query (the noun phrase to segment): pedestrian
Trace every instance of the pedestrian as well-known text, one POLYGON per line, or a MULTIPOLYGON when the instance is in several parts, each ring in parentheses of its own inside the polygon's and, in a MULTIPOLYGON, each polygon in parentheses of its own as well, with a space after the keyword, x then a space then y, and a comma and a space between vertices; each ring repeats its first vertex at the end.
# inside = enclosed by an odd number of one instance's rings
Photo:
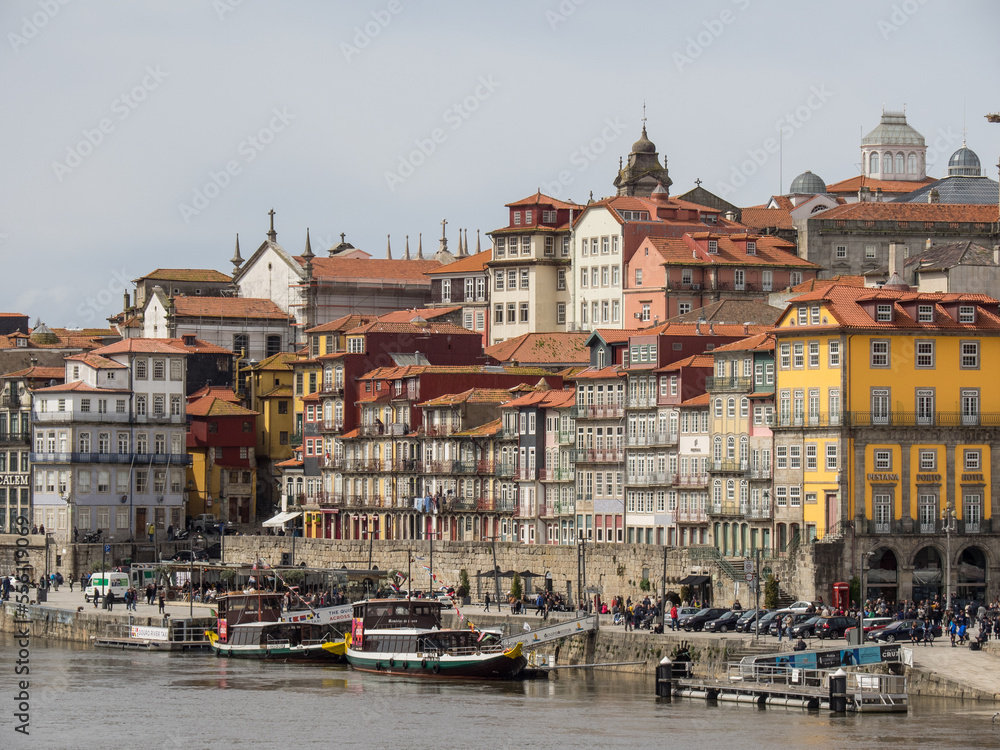
POLYGON ((928 615, 924 621, 923 626, 923 644, 926 646, 933 646, 933 624, 931 619, 928 615))
POLYGON ((113 591, 109 588, 105 595, 105 600, 106 608, 109 612, 113 611, 113 607, 115 598, 113 591))
POLYGON ((159 614, 163 614, 165 610, 165 594, 162 588, 159 590, 158 601, 158 610, 159 614))
POLYGON ((672 604, 670 611, 671 629, 673 631, 677 631, 679 626, 678 621, 678 610, 676 604, 672 604))
POLYGON ((489 593, 487 592, 484 597, 485 611, 488 612, 490 611, 490 605, 491 601, 489 593))
POLYGON ((173 541, 174 539, 174 529, 172 525, 172 524, 168 526, 167 531, 167 541, 173 541))
POLYGON ((70 592, 73 592, 73 588, 75 581, 74 577, 70 577, 69 582, 70 588, 70 592))

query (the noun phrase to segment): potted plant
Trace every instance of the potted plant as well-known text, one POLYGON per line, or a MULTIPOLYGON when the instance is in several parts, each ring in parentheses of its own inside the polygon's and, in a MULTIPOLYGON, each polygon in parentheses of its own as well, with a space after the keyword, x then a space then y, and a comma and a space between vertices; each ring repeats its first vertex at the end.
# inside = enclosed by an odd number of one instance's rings
POLYGON ((456 594, 459 598, 461 603, 463 606, 471 604, 470 587, 469 577, 466 569, 460 569, 459 578, 459 585, 456 590, 456 594))

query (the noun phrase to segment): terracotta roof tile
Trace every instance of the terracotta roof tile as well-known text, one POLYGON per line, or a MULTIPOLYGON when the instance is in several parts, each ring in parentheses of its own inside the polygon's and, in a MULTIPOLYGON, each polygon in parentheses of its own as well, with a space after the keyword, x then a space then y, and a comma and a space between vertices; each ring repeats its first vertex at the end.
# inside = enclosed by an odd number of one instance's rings
POLYGON ((102 356, 127 353, 158 353, 172 355, 179 355, 188 353, 178 346, 170 343, 165 339, 137 338, 129 338, 94 350, 92 354, 102 356))
POLYGON ((371 315, 349 314, 337 319, 329 322, 306 330, 306 334, 313 333, 326 333, 343 332, 357 327, 362 324, 370 322, 376 319, 376 316, 371 315))
POLYGON ((502 431, 502 420, 498 418, 485 424, 459 432, 452 433, 452 437, 483 437, 497 434, 502 431))
POLYGON ((293 363, 297 362, 299 358, 295 353, 287 352, 280 352, 261 361, 258 365, 254 367, 254 371, 291 371, 293 363))
POLYGON ((857 194, 862 186, 868 186, 874 195, 879 187, 884 194, 892 194, 896 195, 910 193, 936 180, 930 176, 920 181, 883 180, 867 177, 863 175, 857 175, 836 183, 827 185, 827 193, 848 193, 857 194))
POLYGON ((571 388, 560 390, 536 391, 525 394, 504 404, 505 409, 529 406, 536 406, 540 408, 561 408, 570 407, 575 404, 575 389, 571 388))
POLYGON ((950 223, 963 222, 988 224, 997 220, 997 206, 988 204, 899 203, 889 202, 866 202, 862 203, 851 203, 829 209, 809 221, 832 221, 836 220, 871 221, 946 222, 950 223))
POLYGON ((486 354, 501 362, 513 362, 536 364, 585 364, 589 363, 590 352, 585 343, 591 334, 579 332, 554 332, 552 333, 530 333, 509 339, 489 347, 485 350, 486 354))
MULTIPOLYGON (((314 278, 331 279, 360 280, 372 282, 405 282, 411 284, 423 284, 429 286, 430 282, 424 274, 441 268, 441 263, 436 260, 401 260, 377 258, 369 258, 317 257, 312 260, 314 278)), ((305 262, 301 256, 295 256, 295 260, 303 266, 305 262)))
POLYGON ((621 378, 627 376, 627 371, 616 366, 611 366, 603 368, 589 368, 578 373, 573 378, 577 380, 604 379, 621 378))
POLYGON ((794 228, 791 215, 787 209, 781 208, 749 207, 741 209, 740 220, 743 225, 756 229, 774 228, 790 230, 794 228))
POLYGON ((683 368, 688 367, 706 368, 710 369, 714 368, 714 357, 710 354, 696 354, 669 364, 654 371, 658 373, 677 371, 683 368))
POLYGON ((157 269, 151 273, 134 281, 137 283, 146 280, 154 281, 163 280, 194 282, 232 282, 232 277, 212 269, 157 269))
POLYGON ((492 248, 464 258, 460 258, 451 263, 434 270, 428 271, 427 275, 432 276, 436 275, 480 273, 485 271, 486 264, 492 260, 492 248))
POLYGON ((285 385, 279 385, 267 392, 259 395, 258 398, 289 398, 293 396, 293 392, 291 386, 285 385))
POLYGON ((392 312, 381 315, 377 318, 378 322, 410 323, 413 319, 418 317, 428 321, 432 321, 453 314, 462 310, 462 305, 456 305, 452 306, 435 308, 425 308, 402 310, 392 312))
POLYGON ((239 398, 232 389, 226 386, 220 386, 206 385, 189 395, 186 399, 190 402, 206 396, 216 397, 232 403, 239 403, 239 398))
POLYGON ((752 351, 773 351, 775 346, 773 336, 768 333, 759 333, 744 339, 717 347, 713 350, 713 354, 719 352, 752 351))
POLYGON ((710 395, 707 393, 703 393, 681 402, 680 407, 707 407, 710 402, 710 395))
POLYGON ((43 388, 36 389, 36 392, 75 392, 98 393, 129 393, 128 389, 120 389, 98 388, 89 385, 82 381, 74 381, 69 383, 60 384, 43 388))
POLYGON ((805 268, 820 270, 820 266, 794 254, 795 245, 779 237, 763 235, 738 235, 703 232, 696 232, 673 238, 647 237, 640 246, 650 244, 663 256, 664 264, 690 266, 694 265, 715 266, 749 265, 805 268), (748 254, 743 245, 734 238, 750 239, 756 242, 756 254, 748 254), (707 243, 712 240, 717 242, 718 253, 708 253, 707 243))
POLYGON ((791 288, 792 292, 806 292, 826 288, 833 285, 841 285, 863 287, 865 285, 863 276, 840 275, 827 279, 813 279, 805 281, 791 288))
POLYGON ((558 209, 579 209, 585 207, 575 203, 563 201, 541 193, 538 190, 535 194, 511 203, 505 204, 506 207, 528 206, 539 205, 548 205, 558 209))
POLYGON ((57 380, 64 380, 65 376, 65 367, 58 367, 33 366, 29 368, 3 374, 2 377, 7 378, 20 378, 46 380, 56 379, 57 380))
POLYGON ((200 339, 194 339, 192 344, 186 344, 184 338, 168 338, 162 340, 179 349, 194 353, 203 354, 226 354, 233 355, 232 351, 221 346, 210 343, 200 339))
POLYGON ((230 297, 175 296, 174 301, 175 314, 180 317, 202 317, 280 320, 288 320, 288 316, 271 299, 230 297))
POLYGON ((414 334, 467 335, 481 338, 481 334, 444 321, 437 322, 429 321, 425 324, 420 324, 405 322, 385 322, 378 320, 358 327, 347 332, 347 336, 368 333, 393 333, 414 334))
POLYGON ((258 413, 239 405, 213 395, 208 395, 194 401, 187 406, 186 413, 193 416, 223 417, 228 416, 256 416, 258 413))
POLYGON ((74 355, 64 358, 68 361, 79 361, 95 369, 128 369, 128 366, 92 352, 74 355))
POLYGON ((442 395, 416 405, 420 407, 429 407, 444 406, 467 403, 485 403, 502 404, 511 400, 512 396, 509 390, 505 389, 481 388, 473 388, 459 393, 442 395))

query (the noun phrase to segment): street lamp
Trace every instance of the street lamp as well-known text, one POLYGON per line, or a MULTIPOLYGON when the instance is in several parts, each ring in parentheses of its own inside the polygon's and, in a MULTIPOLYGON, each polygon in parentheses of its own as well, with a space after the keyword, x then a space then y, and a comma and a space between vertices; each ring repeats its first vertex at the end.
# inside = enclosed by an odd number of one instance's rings
POLYGON ((860 596, 858 620, 857 632, 858 636, 858 645, 862 646, 864 642, 863 622, 865 614, 865 604, 866 594, 865 590, 866 576, 866 562, 875 555, 874 551, 867 552, 862 552, 860 558, 860 579, 859 583, 860 589, 860 596))
POLYGON ((946 534, 946 596, 945 609, 951 609, 951 555, 950 534, 955 531, 956 523, 955 512, 953 501, 949 500, 946 508, 943 513, 943 527, 946 534))

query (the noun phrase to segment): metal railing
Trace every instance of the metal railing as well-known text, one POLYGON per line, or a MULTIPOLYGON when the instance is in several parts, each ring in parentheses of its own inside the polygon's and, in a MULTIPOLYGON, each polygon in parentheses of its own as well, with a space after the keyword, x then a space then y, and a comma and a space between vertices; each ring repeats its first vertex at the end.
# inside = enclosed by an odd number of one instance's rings
POLYGON ((689 487, 704 487, 708 485, 709 479, 708 475, 690 474, 678 474, 674 475, 671 483, 676 486, 689 487))
POLYGON ((188 454, 152 454, 130 453, 107 453, 56 452, 52 453, 30 453, 31 462, 44 463, 88 463, 111 464, 134 464, 139 467, 150 464, 159 465, 190 466, 193 462, 193 457, 188 454))
POLYGON ((619 449, 578 449, 573 450, 572 455, 576 463, 620 463, 623 459, 623 450, 619 449))
POLYGON ((666 433, 654 432, 643 435, 630 435, 626 436, 626 446, 631 447, 664 446, 677 444, 679 439, 679 435, 675 433, 666 433))
POLYGON ((752 390, 753 380, 751 377, 715 376, 706 377, 705 386, 707 391, 733 391, 748 392, 752 390))
POLYGON ((575 418, 594 419, 599 419, 620 418, 624 413, 624 404, 605 404, 603 405, 576 405, 571 408, 571 416, 575 418))
POLYGON ((1000 412, 982 412, 971 414, 955 411, 919 412, 893 411, 886 412, 853 411, 844 413, 845 425, 852 427, 875 427, 882 426, 905 427, 919 426, 940 427, 1000 426, 1000 412))
POLYGON ((627 474, 625 484, 635 486, 666 485, 670 475, 665 472, 649 472, 640 474, 627 474))

